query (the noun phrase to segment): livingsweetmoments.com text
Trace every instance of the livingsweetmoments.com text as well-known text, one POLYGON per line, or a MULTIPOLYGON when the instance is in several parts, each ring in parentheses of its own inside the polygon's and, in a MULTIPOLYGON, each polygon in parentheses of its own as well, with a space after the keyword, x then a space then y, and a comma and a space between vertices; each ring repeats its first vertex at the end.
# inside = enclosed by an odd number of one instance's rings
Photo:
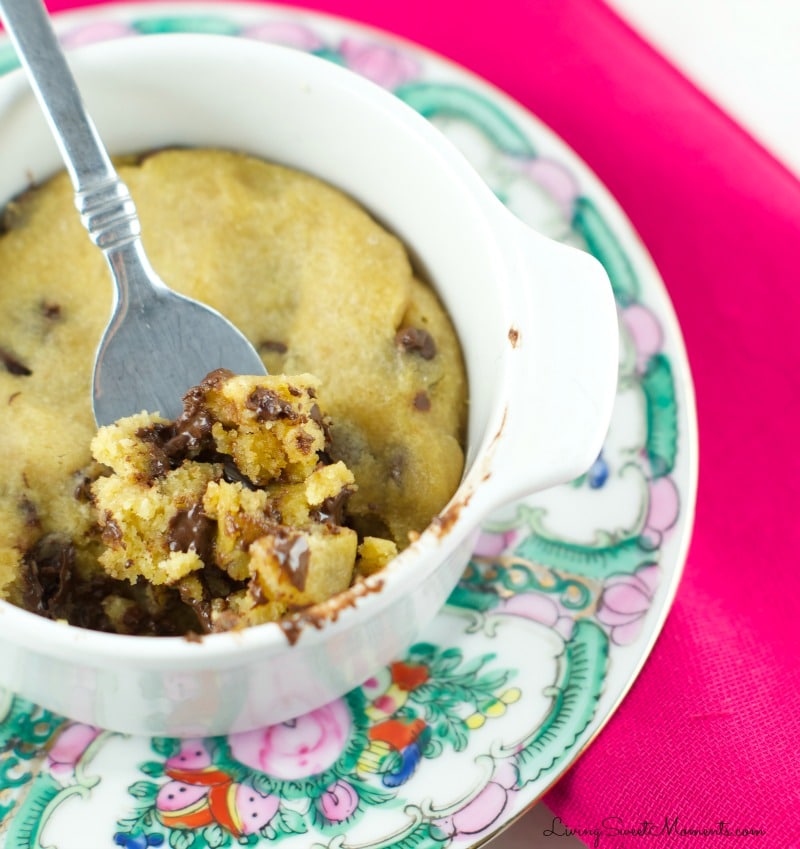
POLYGON ((596 849, 601 849, 603 838, 636 837, 646 837, 678 838, 719 836, 735 838, 758 838, 767 835, 764 827, 737 826, 723 819, 706 825, 689 824, 688 820, 684 821, 679 815, 666 815, 660 820, 643 819, 635 823, 628 823, 620 816, 607 816, 595 826, 567 826, 560 817, 554 817, 550 826, 542 831, 544 837, 564 837, 573 836, 581 839, 596 849))

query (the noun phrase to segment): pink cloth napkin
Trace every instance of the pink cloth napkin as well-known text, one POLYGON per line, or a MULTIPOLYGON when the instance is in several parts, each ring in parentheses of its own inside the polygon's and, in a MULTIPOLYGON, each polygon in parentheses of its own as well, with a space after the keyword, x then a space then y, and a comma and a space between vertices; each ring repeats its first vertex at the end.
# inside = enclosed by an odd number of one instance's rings
MULTIPOLYGON (((800 250, 800 183, 598 0, 495 0, 491 2, 307 0, 304 6, 373 24, 436 50, 492 81, 543 119, 585 159, 621 203, 652 254, 666 282, 684 332, 696 383, 701 445, 700 484, 696 528, 682 585, 661 637, 634 688, 596 741, 546 798, 547 805, 573 829, 597 829, 608 818, 635 830, 645 819, 660 829, 666 818, 684 828, 717 832, 709 834, 638 834, 599 838, 599 846, 615 848, 663 846, 800 849, 800 663, 796 646, 800 589, 800 250), (725 835, 725 829, 761 829, 763 835, 725 835)), ((49 0, 53 12, 77 4, 72 0, 49 0)))

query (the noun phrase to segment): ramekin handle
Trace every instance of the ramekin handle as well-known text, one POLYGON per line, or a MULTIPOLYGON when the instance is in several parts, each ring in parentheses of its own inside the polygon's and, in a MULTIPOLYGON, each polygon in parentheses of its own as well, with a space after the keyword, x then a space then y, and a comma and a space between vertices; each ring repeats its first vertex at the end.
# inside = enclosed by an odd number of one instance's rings
POLYGON ((500 209, 499 229, 505 236, 506 253, 520 282, 523 306, 509 331, 509 343, 514 347, 505 416, 480 499, 487 510, 531 493, 570 480, 585 472, 597 458, 608 430, 616 391, 618 368, 618 318, 609 278, 600 263, 588 253, 556 242, 538 234, 505 209, 500 209))

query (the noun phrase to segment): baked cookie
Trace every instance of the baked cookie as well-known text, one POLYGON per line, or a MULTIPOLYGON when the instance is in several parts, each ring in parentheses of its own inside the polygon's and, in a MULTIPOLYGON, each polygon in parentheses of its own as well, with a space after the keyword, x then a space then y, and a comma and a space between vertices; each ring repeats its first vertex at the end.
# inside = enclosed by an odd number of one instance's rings
MULTIPOLYGON (((404 245, 348 196, 312 176, 236 153, 217 150, 167 150, 118 164, 138 206, 148 255, 169 286, 211 305, 231 319, 260 350, 270 374, 315 374, 331 422, 326 464, 342 461, 355 478, 344 521, 362 546, 368 536, 390 541, 400 551, 414 532, 421 532, 456 490, 462 471, 467 388, 459 342, 447 315, 432 289, 416 274, 404 245)), ((74 211, 71 185, 64 173, 13 201, 5 211, 0 248, 0 404, 4 409, 4 466, 0 480, 0 597, 53 617, 103 629, 118 630, 107 611, 126 610, 128 633, 168 633, 197 627, 174 585, 131 585, 126 578, 111 578, 98 561, 106 547, 92 498, 93 483, 107 471, 92 458, 89 447, 95 434, 90 398, 93 354, 110 312, 111 288, 104 260, 87 238, 74 211)), ((389 557, 370 544, 361 558, 364 572, 381 568, 389 557)), ((237 461, 259 463, 242 440, 237 461)))

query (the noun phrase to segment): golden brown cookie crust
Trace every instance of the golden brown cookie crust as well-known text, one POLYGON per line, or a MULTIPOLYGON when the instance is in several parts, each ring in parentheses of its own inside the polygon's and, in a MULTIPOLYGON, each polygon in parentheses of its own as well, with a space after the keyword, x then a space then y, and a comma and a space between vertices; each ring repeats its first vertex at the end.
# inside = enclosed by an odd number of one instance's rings
MULTIPOLYGON (((271 373, 316 374, 332 421, 330 459, 343 461, 352 472, 358 488, 349 501, 349 521, 361 540, 370 535, 391 538, 400 548, 442 508, 457 487, 462 470, 466 401, 466 380, 459 345, 451 323, 432 290, 417 278, 402 244, 344 194, 310 176, 235 153, 209 150, 167 150, 119 165, 121 175, 131 189, 142 219, 145 247, 159 273, 173 288, 205 301, 228 316, 258 346, 271 373)), ((0 596, 25 604, 25 557, 41 539, 55 535, 74 562, 73 571, 82 577, 96 575, 101 544, 88 491, 97 470, 88 451, 95 429, 89 400, 94 351, 110 311, 111 289, 104 260, 87 238, 74 211, 71 185, 63 174, 8 206, 0 249, 0 404, 5 408, 4 453, 8 458, 0 480, 0 596)))

